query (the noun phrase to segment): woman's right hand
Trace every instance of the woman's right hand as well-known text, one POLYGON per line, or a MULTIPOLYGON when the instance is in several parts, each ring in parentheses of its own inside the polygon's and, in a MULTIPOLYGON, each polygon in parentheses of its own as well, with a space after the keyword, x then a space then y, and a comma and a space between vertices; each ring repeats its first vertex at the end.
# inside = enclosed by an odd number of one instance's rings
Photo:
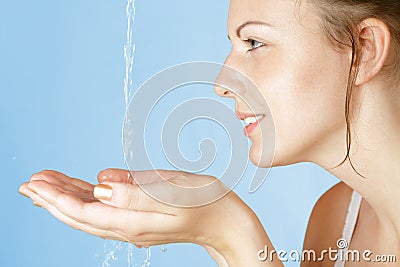
MULTIPOLYGON (((99 173, 98 178, 101 185, 93 186, 81 180, 69 177, 56 171, 45 171, 32 176, 31 181, 22 185, 20 191, 31 198, 38 204, 46 209, 56 217, 70 226, 104 238, 130 242, 140 247, 171 243, 188 242, 204 246, 210 253, 220 266, 276 266, 282 266, 281 262, 262 262, 258 260, 257 252, 266 246, 273 248, 262 226, 254 212, 232 191, 228 192, 225 196, 214 202, 197 207, 178 207, 162 203, 151 197, 140 188, 141 187, 147 192, 159 192, 171 205, 180 197, 171 185, 190 187, 200 187, 211 182, 220 183, 215 177, 163 170, 153 171, 134 171, 135 181, 146 181, 146 184, 136 185, 127 170, 109 169, 99 173)), ((212 194, 218 195, 227 189, 221 184, 212 194)), ((191 200, 203 199, 204 196, 194 194, 190 196, 191 200)))

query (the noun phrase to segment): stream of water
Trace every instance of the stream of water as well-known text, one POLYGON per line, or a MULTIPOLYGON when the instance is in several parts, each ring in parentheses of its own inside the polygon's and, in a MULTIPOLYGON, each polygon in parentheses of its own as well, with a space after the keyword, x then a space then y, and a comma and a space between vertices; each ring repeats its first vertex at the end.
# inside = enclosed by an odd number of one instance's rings
MULTIPOLYGON (((133 85, 133 65, 134 61, 135 47, 133 37, 133 29, 136 12, 135 4, 135 0, 127 0, 126 10, 127 20, 127 27, 126 42, 124 46, 125 69, 124 86, 124 96, 125 102, 126 112, 128 112, 128 106, 134 90, 133 85)), ((122 250, 125 245, 121 242, 117 241, 107 241, 104 248, 105 257, 101 267, 106 267, 111 266, 111 262, 118 260, 116 253, 122 250)), ((127 244, 127 257, 128 267, 135 266, 133 260, 133 256, 134 246, 131 244, 127 244)), ((146 267, 150 266, 151 251, 150 248, 146 248, 146 258, 141 267, 146 267)), ((126 118, 129 119, 129 117, 126 113, 126 118)))

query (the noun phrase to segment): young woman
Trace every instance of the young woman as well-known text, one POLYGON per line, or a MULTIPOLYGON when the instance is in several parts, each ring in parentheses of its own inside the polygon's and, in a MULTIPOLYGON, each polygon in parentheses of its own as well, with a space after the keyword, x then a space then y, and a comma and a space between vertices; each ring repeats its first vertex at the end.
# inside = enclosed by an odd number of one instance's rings
MULTIPOLYGON (((347 242, 347 249, 360 251, 369 250, 376 254, 400 256, 400 134, 400 75, 399 71, 400 19, 400 2, 396 0, 314 0, 304 1, 282 0, 231 0, 228 25, 232 49, 225 64, 245 74, 254 82, 268 102, 274 118, 276 134, 276 147, 273 167, 302 162, 313 162, 323 167, 342 180, 322 196, 312 212, 304 245, 304 249, 316 251, 318 255, 329 248, 337 248, 337 241, 341 238, 347 242)), ((255 213, 232 192, 210 204, 195 208, 181 208, 163 204, 150 197, 129 180, 129 171, 110 169, 100 172, 98 179, 100 184, 95 187, 81 180, 71 178, 54 171, 44 171, 32 176, 31 180, 21 186, 20 191, 62 221, 73 227, 101 237, 126 241, 142 246, 179 242, 189 242, 204 245, 220 266, 283 266, 277 257, 261 261, 258 252, 266 246, 274 248, 255 213)), ((180 185, 200 185, 215 181, 214 177, 194 175, 172 171, 159 171, 163 178, 180 185)), ((260 129, 266 121, 260 120, 256 128, 247 133, 252 142, 250 157, 253 162, 258 162, 264 149, 260 129)), ((157 187, 174 197, 165 180, 156 178, 155 171, 140 171, 133 174, 137 180, 146 179, 149 187, 157 187)), ((216 86, 215 90, 220 96, 235 98, 238 115, 242 119, 254 116, 234 92, 216 86)), ((318 260, 304 260, 302 266, 343 266, 344 261, 328 257, 318 260)), ((371 260, 347 261, 345 266, 377 266, 371 254, 371 260)), ((396 263, 379 263, 379 266, 396 266, 396 263)))

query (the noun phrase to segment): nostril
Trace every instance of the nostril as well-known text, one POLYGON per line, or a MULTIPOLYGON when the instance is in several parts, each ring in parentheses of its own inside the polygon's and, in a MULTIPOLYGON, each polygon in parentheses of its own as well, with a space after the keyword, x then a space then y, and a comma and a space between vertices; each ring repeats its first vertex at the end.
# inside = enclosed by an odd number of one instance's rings
POLYGON ((214 89, 215 93, 220 96, 224 97, 225 95, 225 97, 229 95, 229 90, 228 90, 225 88, 221 86, 216 85, 214 89))

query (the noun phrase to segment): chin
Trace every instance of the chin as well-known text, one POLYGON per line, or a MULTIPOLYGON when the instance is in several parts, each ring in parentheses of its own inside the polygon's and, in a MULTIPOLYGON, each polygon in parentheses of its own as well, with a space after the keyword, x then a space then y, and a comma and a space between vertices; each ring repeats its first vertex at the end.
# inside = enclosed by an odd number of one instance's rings
POLYGON ((249 156, 250 161, 256 166, 263 168, 270 168, 274 162, 274 152, 275 154, 274 148, 270 148, 264 150, 262 145, 260 145, 255 142, 254 142, 251 147, 250 149, 249 156))
POLYGON ((299 158, 298 153, 294 153, 294 151, 290 151, 293 153, 289 153, 288 151, 284 151, 284 153, 277 148, 273 147, 274 148, 269 148, 263 149, 263 146, 254 141, 251 147, 249 154, 249 158, 254 165, 262 168, 266 168, 284 166, 296 164, 302 161, 299 158))

